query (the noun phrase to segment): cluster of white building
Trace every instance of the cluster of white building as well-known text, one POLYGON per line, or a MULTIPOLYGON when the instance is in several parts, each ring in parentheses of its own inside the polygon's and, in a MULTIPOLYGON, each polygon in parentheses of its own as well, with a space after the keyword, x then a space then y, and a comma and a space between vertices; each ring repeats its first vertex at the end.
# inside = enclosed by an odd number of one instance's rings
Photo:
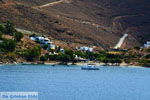
POLYGON ((146 41, 148 42, 144 44, 145 49, 146 48, 149 48, 150 46, 150 41, 146 41))
MULTIPOLYGON (((51 40, 49 38, 41 36, 34 36, 30 37, 31 40, 36 41, 39 43, 40 43, 40 45, 44 47, 46 44, 48 47, 48 49, 52 49, 55 50, 57 46, 55 46, 51 40)), ((82 47, 78 47, 75 49, 83 51, 93 52, 93 48, 85 46, 80 46, 82 47)), ((62 52, 64 52, 64 49, 62 48, 59 50, 62 52)))
POLYGON ((51 40, 45 37, 39 36, 33 36, 35 37, 30 37, 30 39, 34 41, 38 41, 41 45, 42 46, 43 46, 47 45, 49 49, 55 49, 57 47, 52 43, 54 42, 50 41, 51 40))

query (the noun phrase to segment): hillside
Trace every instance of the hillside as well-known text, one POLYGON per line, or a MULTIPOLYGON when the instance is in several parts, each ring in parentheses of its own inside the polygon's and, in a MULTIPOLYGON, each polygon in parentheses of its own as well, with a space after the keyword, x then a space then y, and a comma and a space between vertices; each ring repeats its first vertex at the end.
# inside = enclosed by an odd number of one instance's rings
POLYGON ((74 43, 100 46, 104 48, 107 47, 114 47, 122 36, 126 33, 130 34, 129 35, 124 44, 121 48, 128 48, 136 45, 140 45, 146 41, 150 39, 149 33, 150 27, 150 18, 149 7, 150 1, 146 0, 139 0, 141 1, 133 0, 59 0, 61 1, 55 0, 2 0, 0 3, 0 22, 3 23, 9 20, 15 23, 17 28, 20 28, 32 31, 40 32, 41 34, 45 34, 49 35, 55 39, 63 41, 69 43, 69 44, 74 43))

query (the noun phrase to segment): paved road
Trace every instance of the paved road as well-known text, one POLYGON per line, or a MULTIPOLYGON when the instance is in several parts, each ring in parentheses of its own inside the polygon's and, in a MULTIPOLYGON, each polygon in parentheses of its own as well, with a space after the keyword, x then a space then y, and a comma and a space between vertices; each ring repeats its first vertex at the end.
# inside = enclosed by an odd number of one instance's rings
POLYGON ((71 3, 73 1, 71 0, 61 0, 57 1, 49 3, 36 7, 37 8, 44 8, 45 7, 57 5, 63 3, 71 3))
POLYGON ((15 28, 16 30, 25 34, 35 34, 39 35, 41 33, 39 33, 32 31, 27 30, 18 28, 15 28))
POLYGON ((115 49, 121 48, 121 47, 125 40, 128 36, 128 34, 126 33, 122 36, 124 37, 121 37, 119 41, 114 48, 115 49))

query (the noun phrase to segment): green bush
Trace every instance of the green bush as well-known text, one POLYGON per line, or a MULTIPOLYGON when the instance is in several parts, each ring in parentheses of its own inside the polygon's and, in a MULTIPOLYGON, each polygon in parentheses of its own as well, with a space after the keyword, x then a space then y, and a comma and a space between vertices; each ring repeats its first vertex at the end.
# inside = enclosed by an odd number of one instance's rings
POLYGON ((105 56, 102 56, 103 60, 103 62, 107 65, 109 63, 111 63, 112 65, 116 64, 114 65, 120 65, 121 62, 122 64, 122 59, 121 61, 122 57, 120 55, 108 54, 104 57, 105 56))
POLYGON ((150 67, 150 59, 142 59, 138 61, 139 65, 147 67, 150 67))
POLYGON ((74 51, 72 50, 67 49, 69 50, 65 50, 65 56, 69 56, 70 57, 70 61, 74 61, 75 58, 74 51))
POLYGON ((63 64, 66 64, 71 61, 71 57, 69 55, 65 54, 60 54, 58 58, 63 64))
POLYGON ((12 22, 8 21, 7 22, 5 26, 4 33, 10 35, 14 35, 15 31, 16 31, 14 27, 14 24, 12 22))
POLYGON ((78 57, 83 57, 84 59, 84 53, 83 52, 78 50, 79 51, 75 51, 75 55, 80 56, 78 57))
POLYGON ((16 42, 20 42, 24 35, 22 34, 24 33, 19 32, 15 32, 14 37, 14 38, 16 42))
POLYGON ((11 52, 15 50, 16 44, 14 40, 8 39, 4 39, 2 43, 0 43, 0 50, 6 52, 11 52))
POLYGON ((49 55, 48 59, 49 57, 49 60, 59 60, 58 57, 58 55, 54 54, 50 55, 49 55))
POLYGON ((41 61, 45 62, 47 59, 45 56, 41 56, 40 58, 40 62, 41 61))
POLYGON ((26 60, 29 61, 33 61, 38 60, 38 59, 41 54, 41 47, 37 46, 34 47, 30 49, 26 50, 25 50, 24 54, 23 54, 26 60))

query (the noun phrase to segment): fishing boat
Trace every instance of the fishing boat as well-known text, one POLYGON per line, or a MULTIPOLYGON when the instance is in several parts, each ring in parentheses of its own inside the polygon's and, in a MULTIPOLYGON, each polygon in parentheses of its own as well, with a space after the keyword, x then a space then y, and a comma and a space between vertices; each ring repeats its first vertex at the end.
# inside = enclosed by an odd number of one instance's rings
POLYGON ((80 68, 83 70, 99 70, 99 68, 98 68, 93 64, 89 64, 86 66, 80 68))

